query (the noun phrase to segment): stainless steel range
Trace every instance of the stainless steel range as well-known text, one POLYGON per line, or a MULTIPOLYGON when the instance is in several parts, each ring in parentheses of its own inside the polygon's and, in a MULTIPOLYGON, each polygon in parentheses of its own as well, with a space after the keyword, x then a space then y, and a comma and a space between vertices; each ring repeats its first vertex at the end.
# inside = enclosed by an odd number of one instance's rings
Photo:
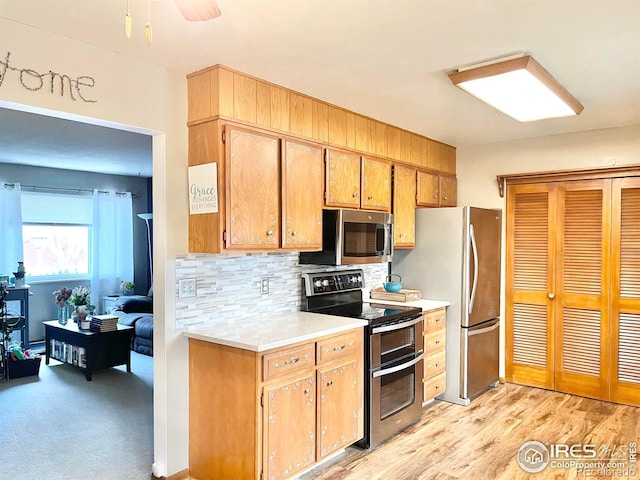
POLYGON ((365 329, 365 397, 365 412, 364 439, 356 444, 362 448, 374 447, 419 419, 422 411, 423 341, 422 333, 423 327, 421 308, 375 303, 364 303, 361 298, 364 285, 364 270, 339 271, 302 274, 304 298, 303 307, 306 311, 366 320, 369 324, 365 329))

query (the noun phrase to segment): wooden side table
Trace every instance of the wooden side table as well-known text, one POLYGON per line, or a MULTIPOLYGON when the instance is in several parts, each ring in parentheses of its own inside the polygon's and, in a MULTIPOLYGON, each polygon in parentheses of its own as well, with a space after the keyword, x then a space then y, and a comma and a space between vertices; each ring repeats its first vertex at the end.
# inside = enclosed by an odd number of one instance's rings
POLYGON ((97 332, 79 329, 76 323, 70 322, 63 326, 56 320, 43 322, 45 329, 45 362, 48 366, 50 358, 76 366, 83 370, 87 381, 92 381, 92 371, 126 364, 127 372, 131 373, 130 348, 134 328, 118 324, 117 330, 108 332, 97 332))

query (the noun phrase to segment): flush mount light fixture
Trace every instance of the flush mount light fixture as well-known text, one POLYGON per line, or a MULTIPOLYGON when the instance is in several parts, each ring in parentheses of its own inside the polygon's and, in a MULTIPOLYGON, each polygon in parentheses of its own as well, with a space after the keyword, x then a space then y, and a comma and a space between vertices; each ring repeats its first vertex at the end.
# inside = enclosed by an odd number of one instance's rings
POLYGON ((580 114, 584 108, 579 101, 552 77, 553 76, 528 54, 462 68, 448 75, 450 80, 457 86, 502 112, 521 122, 525 122, 580 114))

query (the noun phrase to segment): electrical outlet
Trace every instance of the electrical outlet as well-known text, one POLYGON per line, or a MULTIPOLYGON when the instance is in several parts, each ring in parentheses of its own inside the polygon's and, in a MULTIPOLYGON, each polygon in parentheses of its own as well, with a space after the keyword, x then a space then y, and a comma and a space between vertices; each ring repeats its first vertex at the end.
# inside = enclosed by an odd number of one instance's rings
POLYGON ((189 278, 185 279, 179 279, 179 298, 183 298, 194 297, 197 295, 196 284, 196 278, 189 278))
POLYGON ((262 277, 260 283, 260 290, 261 294, 268 294, 269 292, 269 277, 262 277))

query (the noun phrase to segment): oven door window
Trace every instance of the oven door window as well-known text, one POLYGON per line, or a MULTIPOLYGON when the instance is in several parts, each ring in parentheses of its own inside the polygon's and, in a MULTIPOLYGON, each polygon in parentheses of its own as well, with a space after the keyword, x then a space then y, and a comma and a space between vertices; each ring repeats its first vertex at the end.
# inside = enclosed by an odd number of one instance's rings
POLYGON ((403 359, 413 357, 417 351, 416 344, 416 334, 415 327, 409 327, 382 333, 380 335, 380 364, 383 365, 403 359))
POLYGON ((343 230, 344 237, 343 242, 343 255, 346 257, 364 257, 379 256, 387 254, 386 249, 385 225, 372 223, 363 223, 345 222, 343 230))
POLYGON ((416 367, 415 364, 402 370, 387 374, 385 374, 383 369, 379 372, 381 383, 379 395, 380 395, 380 420, 383 420, 414 404, 416 400, 416 391, 415 387, 416 383, 416 367))

